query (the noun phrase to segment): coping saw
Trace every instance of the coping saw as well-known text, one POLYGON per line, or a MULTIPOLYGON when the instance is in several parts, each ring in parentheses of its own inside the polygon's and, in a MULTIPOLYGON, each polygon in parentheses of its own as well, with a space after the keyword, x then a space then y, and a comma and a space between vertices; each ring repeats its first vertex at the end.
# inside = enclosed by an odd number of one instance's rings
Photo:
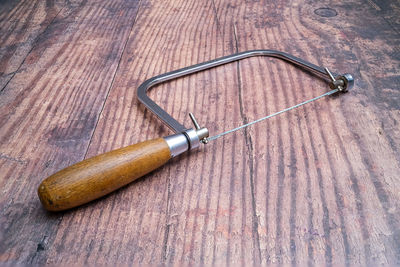
POLYGON ((341 92, 345 92, 354 86, 354 77, 350 74, 334 75, 326 68, 322 68, 286 53, 273 50, 251 50, 219 58, 180 69, 156 76, 147 80, 137 88, 137 94, 139 101, 143 104, 165 124, 176 133, 163 138, 146 141, 108 152, 82 161, 61 170, 45 179, 39 186, 38 193, 41 202, 48 211, 59 211, 69 209, 86 203, 103 196, 133 181, 163 165, 170 159, 190 150, 198 148, 201 143, 205 144, 226 134, 230 133, 314 101, 326 96, 341 92), (194 128, 188 128, 177 121, 147 96, 147 91, 153 86, 181 77, 253 56, 267 56, 281 59, 303 69, 320 78, 329 81, 330 91, 321 95, 275 113, 222 133, 209 137, 209 130, 204 127, 200 127, 193 114, 189 113, 191 119, 194 124, 194 128))

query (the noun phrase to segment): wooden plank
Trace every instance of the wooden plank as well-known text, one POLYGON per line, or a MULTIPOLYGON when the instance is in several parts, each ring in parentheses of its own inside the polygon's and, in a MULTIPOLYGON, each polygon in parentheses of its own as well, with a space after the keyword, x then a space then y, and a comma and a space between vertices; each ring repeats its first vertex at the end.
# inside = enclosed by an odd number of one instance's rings
POLYGON ((63 217, 63 214, 48 214, 40 206, 36 191, 41 180, 57 170, 83 159, 108 92, 134 21, 138 7, 137 2, 129 3, 122 1, 108 1, 103 3, 86 1, 69 3, 58 15, 43 34, 38 38, 34 48, 28 55, 19 70, 1 93, 0 102, 0 153, 0 183, 3 191, 0 198, 1 208, 1 226, 0 258, 2 262, 30 264, 45 262, 46 249, 51 245, 55 237, 54 233, 63 217))
MULTIPOLYGON (((328 66, 340 71, 353 73, 357 79, 357 87, 347 95, 326 99, 251 128, 246 134, 249 161, 255 165, 250 170, 248 179, 254 183, 262 263, 305 264, 365 265, 386 264, 394 265, 399 263, 399 204, 399 192, 396 186, 400 175, 398 141, 392 138, 398 136, 399 104, 391 101, 391 97, 398 98, 396 66, 398 62, 394 54, 399 40, 388 25, 360 2, 354 2, 344 5, 319 2, 310 2, 288 6, 281 3, 266 3, 258 2, 230 4, 221 1, 217 5, 221 15, 232 7, 232 20, 226 24, 235 24, 238 30, 237 43, 239 51, 265 47, 289 52, 322 66, 328 66), (317 16, 314 10, 327 6, 334 15, 334 8, 338 15, 331 18, 317 16), (379 48, 380 54, 368 53, 367 43, 379 48), (387 87, 390 97, 376 89, 387 87), (385 67, 375 65, 378 60, 385 61, 385 67), (355 12, 362 9, 363 17, 358 17, 355 12), (388 126, 389 132, 383 131, 382 125, 388 126), (379 25, 373 31, 368 25, 379 25), (276 15, 272 10, 281 10, 276 15)), ((243 93, 244 121, 251 120, 295 104, 323 93, 326 85, 285 64, 265 59, 257 59, 240 62, 241 89, 243 93)))

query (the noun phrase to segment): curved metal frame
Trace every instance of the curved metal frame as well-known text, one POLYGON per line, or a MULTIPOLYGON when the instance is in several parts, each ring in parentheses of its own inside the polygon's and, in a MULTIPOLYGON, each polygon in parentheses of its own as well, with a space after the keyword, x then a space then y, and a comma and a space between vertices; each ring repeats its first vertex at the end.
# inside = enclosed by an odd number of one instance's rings
POLYGON ((243 59, 256 56, 265 56, 278 58, 291 63, 320 77, 326 80, 331 80, 330 76, 325 70, 325 69, 286 53, 273 50, 251 50, 219 58, 180 69, 156 76, 147 80, 138 87, 137 92, 138 99, 142 103, 163 122, 176 133, 181 133, 187 131, 186 127, 177 121, 146 95, 147 91, 152 87, 158 84, 201 71, 212 68, 243 59))

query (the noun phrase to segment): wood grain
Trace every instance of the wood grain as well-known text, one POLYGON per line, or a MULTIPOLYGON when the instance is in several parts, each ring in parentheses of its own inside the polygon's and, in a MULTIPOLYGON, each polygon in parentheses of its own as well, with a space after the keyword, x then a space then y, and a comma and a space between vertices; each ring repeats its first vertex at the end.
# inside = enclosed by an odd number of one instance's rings
MULTIPOLYGON (((400 14, 399 2, 366 0, 350 1, 179 1, 92 1, 56 3, 53 12, 35 10, 41 28, 26 57, 22 56, 1 75, 6 85, 0 96, 0 182, 3 193, 0 198, 1 223, 0 262, 26 264, 110 264, 227 265, 400 265, 400 259, 400 151, 399 36, 397 18, 400 14), (169 130, 136 100, 135 90, 146 79, 161 73, 240 51, 263 48, 281 50, 341 73, 350 72, 356 77, 356 87, 347 94, 326 98, 210 143, 198 150, 172 160, 169 164, 108 196, 72 211, 56 215, 46 213, 40 206, 35 190, 44 177, 78 161, 121 147, 170 134, 169 130)), ((251 58, 158 86, 150 91, 151 97, 178 120, 191 127, 188 112, 193 112, 202 126, 208 127, 213 135, 329 91, 325 83, 294 67, 276 59, 251 58)), ((24 16, 34 2, 18 2, 2 6, 0 25, 10 25, 7 18, 24 16)), ((21 38, 8 27, 0 28, 16 40, 21 38)), ((11 49, 3 49, 3 58, 15 58, 11 49)))
POLYGON ((63 216, 49 215, 39 205, 36 190, 41 180, 57 171, 83 159, 101 110, 111 85, 137 12, 137 3, 113 2, 98 3, 74 1, 61 11, 38 40, 35 46, 27 56, 19 71, 2 91, 0 99, 0 146, 1 156, 0 160, 2 193, 0 198, 1 208, 1 222, 2 226, 0 248, 2 261, 25 264, 43 262, 42 256, 46 250, 41 249, 54 240, 54 234, 63 216))
POLYGON ((1 3, 0 18, 0 41, 1 45, 0 50, 0 91, 4 90, 8 83, 20 69, 26 57, 31 51, 51 23, 64 6, 64 4, 58 1, 6 1, 1 3))

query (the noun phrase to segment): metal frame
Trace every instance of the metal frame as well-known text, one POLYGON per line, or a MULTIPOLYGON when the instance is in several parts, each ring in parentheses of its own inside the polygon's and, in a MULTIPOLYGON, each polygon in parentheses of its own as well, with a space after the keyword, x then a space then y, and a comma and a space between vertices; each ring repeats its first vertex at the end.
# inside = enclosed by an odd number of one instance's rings
POLYGON ((319 77, 326 80, 331 80, 330 76, 325 69, 286 53, 273 50, 251 50, 227 56, 190 66, 153 77, 147 80, 138 87, 137 92, 138 99, 142 103, 164 123, 176 133, 186 132, 187 128, 176 120, 153 101, 146 94, 149 89, 154 86, 177 78, 226 64, 243 59, 256 56, 265 56, 278 58, 291 63, 318 76, 319 77))

